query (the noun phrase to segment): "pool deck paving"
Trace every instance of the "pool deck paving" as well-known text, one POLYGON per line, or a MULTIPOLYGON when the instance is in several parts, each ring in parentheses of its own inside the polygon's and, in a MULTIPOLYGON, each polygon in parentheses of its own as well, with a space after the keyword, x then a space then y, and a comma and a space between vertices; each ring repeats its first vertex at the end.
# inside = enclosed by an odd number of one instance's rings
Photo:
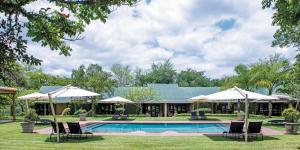
MULTIPOLYGON (((125 135, 138 136, 222 136, 222 133, 180 133, 173 131, 169 131, 158 133, 151 133, 140 131, 135 131, 137 132, 119 133, 92 133, 97 136, 110 135, 122 135, 127 136, 125 135)), ((206 121, 200 120, 202 121, 81 121, 79 122, 82 127, 92 124, 97 123, 223 123, 228 124, 232 121, 206 121)), ((266 127, 262 127, 262 133, 265 135, 284 135, 285 133, 285 131, 280 131, 271 129, 266 127)), ((35 133, 42 134, 50 134, 52 130, 51 126, 47 128, 39 129, 35 130, 35 133)), ((66 123, 65 126, 66 127, 67 127, 66 123)))

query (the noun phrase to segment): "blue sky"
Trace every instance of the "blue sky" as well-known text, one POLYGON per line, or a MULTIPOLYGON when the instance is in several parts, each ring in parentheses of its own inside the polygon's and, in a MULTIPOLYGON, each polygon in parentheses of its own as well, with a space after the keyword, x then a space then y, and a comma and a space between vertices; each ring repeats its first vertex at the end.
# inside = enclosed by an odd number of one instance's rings
POLYGON ((87 64, 96 63, 108 70, 112 65, 117 63, 125 65, 130 65, 134 70, 137 66, 148 70, 152 62, 162 62, 169 59, 174 63, 175 68, 179 71, 188 68, 205 71, 208 76, 212 78, 217 78, 233 74, 233 67, 241 63, 248 64, 275 53, 280 53, 293 61, 295 50, 287 48, 270 47, 276 27, 271 26, 272 10, 261 10, 261 0, 175 0, 145 0, 132 7, 122 6, 112 13, 105 24, 99 21, 95 21, 86 27, 83 40, 70 43, 73 50, 72 55, 68 57, 58 55, 58 52, 53 52, 46 47, 41 47, 36 44, 30 43, 29 48, 30 53, 43 60, 42 67, 46 72, 57 75, 64 75, 69 76, 72 70, 82 64, 87 64))

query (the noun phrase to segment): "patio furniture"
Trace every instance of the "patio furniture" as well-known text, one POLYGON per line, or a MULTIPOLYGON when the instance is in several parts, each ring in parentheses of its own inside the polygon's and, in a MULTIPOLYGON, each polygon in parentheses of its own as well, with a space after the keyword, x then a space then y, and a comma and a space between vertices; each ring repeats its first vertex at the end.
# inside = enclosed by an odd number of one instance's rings
POLYGON ((204 120, 208 119, 207 118, 207 116, 206 116, 204 111, 199 111, 199 119, 204 120))
POLYGON ((52 132, 50 134, 50 142, 51 140, 52 135, 57 135, 61 136, 63 140, 68 136, 68 132, 66 131, 64 126, 62 122, 57 122, 59 131, 59 134, 58 134, 55 122, 51 122, 52 130, 52 132))
POLYGON ((284 119, 276 119, 274 120, 270 120, 267 122, 273 125, 283 125, 285 121, 286 123, 286 120, 284 119))
POLYGON ((125 111, 121 117, 122 120, 127 120, 129 116, 128 114, 129 113, 125 111))
POLYGON ((249 122, 248 129, 248 137, 253 138, 255 137, 257 140, 259 134, 260 136, 261 134, 262 141, 263 139, 263 133, 261 132, 262 122, 249 122))
POLYGON ((223 136, 225 137, 229 137, 234 136, 232 137, 238 138, 242 136, 243 138, 243 134, 244 122, 242 121, 232 121, 230 124, 230 126, 229 131, 227 131, 223 132, 223 136))
POLYGON ((195 111, 191 112, 191 119, 193 120, 197 120, 198 119, 197 112, 193 112, 195 111))
POLYGON ((47 125, 52 124, 50 123, 54 121, 47 119, 42 119, 39 117, 38 116, 38 120, 35 121, 35 124, 47 125))
POLYGON ((85 137, 86 139, 88 136, 89 135, 93 136, 93 133, 89 132, 83 132, 80 126, 79 122, 67 122, 67 124, 69 128, 69 136, 67 137, 76 137, 80 139, 83 137, 84 137, 83 135, 85 135, 85 137))
POLYGON ((112 116, 113 121, 114 120, 119 120, 117 119, 121 118, 121 116, 119 112, 115 112, 112 116))

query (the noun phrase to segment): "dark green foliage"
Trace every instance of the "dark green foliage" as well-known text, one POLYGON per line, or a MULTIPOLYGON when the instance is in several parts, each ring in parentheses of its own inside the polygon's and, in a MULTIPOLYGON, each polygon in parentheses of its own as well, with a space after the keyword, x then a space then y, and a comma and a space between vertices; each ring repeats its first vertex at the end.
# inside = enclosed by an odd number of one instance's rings
POLYGON ((206 87, 211 86, 210 79, 205 76, 203 71, 198 71, 190 69, 189 69, 182 71, 178 74, 177 79, 178 84, 179 86, 188 87, 206 87))
POLYGON ((176 78, 176 74, 177 74, 172 63, 168 60, 163 63, 154 63, 152 64, 150 72, 147 74, 146 79, 148 83, 161 83, 168 84, 175 83, 176 78))
POLYGON ((25 114, 24 119, 25 122, 30 122, 38 120, 38 115, 37 115, 35 110, 33 109, 28 109, 25 114))
POLYGON ((80 34, 84 31, 84 27, 92 21, 100 19, 103 23, 107 18, 108 14, 112 13, 112 9, 121 5, 127 5, 131 6, 137 2, 137 0, 79 0, 72 1, 64 0, 47 0, 43 1, 39 0, 0 0, 0 7, 0 67, 1 65, 0 73, 11 71, 9 65, 18 61, 25 62, 26 64, 39 65, 43 61, 27 53, 27 44, 28 40, 41 44, 44 48, 46 46, 53 50, 59 51, 59 54, 67 56, 70 55, 71 48, 67 42, 81 39, 80 34), (36 2, 43 2, 42 6, 35 5, 34 9, 26 7, 36 2))

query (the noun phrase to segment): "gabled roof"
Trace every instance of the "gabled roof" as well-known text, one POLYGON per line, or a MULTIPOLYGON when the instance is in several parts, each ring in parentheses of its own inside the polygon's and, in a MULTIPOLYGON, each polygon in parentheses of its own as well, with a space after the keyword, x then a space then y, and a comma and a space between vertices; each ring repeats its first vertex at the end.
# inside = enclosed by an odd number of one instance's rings
MULTIPOLYGON (((189 98, 200 95, 206 95, 221 91, 219 87, 180 87, 176 84, 148 84, 147 87, 142 87, 145 88, 152 88, 155 90, 157 95, 154 97, 158 97, 154 100, 145 102, 146 103, 191 103, 190 99, 189 98)), ((113 96, 124 96, 128 91, 131 87, 118 87, 120 88, 116 88, 113 96)))

